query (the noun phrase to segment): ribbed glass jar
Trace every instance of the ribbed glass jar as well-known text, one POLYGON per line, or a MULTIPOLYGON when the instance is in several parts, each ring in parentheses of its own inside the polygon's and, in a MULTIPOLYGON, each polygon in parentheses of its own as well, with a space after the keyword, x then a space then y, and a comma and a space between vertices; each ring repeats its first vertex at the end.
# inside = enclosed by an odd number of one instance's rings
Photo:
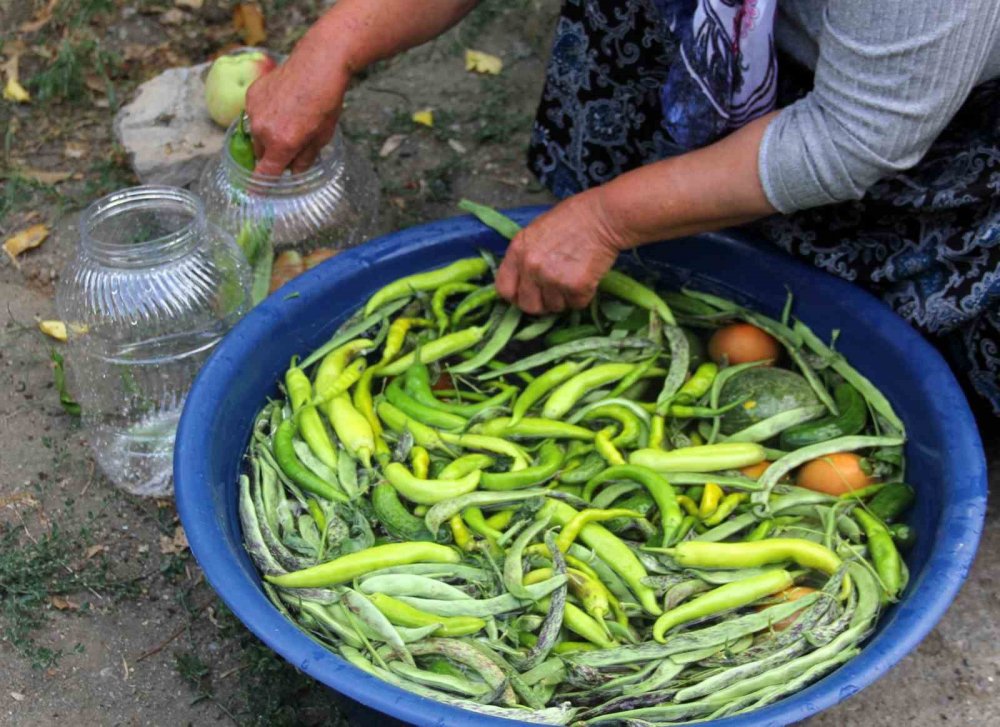
POLYGON ((196 190, 205 202, 208 219, 237 237, 251 229, 268 231, 271 248, 276 253, 291 249, 304 254, 320 248, 336 251, 358 244, 373 233, 377 219, 379 187, 372 165, 345 142, 338 128, 332 141, 322 151, 315 164, 305 172, 272 176, 256 174, 239 165, 229 153, 229 142, 236 129, 236 123, 228 130, 220 158, 206 165, 196 190))
POLYGON ((68 329, 67 366, 73 392, 82 407, 83 426, 100 468, 117 486, 133 494, 160 496, 171 494, 173 437, 187 391, 213 347, 249 308, 250 270, 232 235, 207 222, 202 202, 188 191, 170 187, 144 186, 119 191, 95 202, 80 215, 80 244, 63 273, 57 291, 57 308, 68 329))

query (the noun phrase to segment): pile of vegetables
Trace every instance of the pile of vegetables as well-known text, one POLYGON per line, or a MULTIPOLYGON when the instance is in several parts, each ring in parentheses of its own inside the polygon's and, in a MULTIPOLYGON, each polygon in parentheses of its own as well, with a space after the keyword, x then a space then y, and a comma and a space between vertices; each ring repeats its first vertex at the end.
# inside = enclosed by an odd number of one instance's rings
MULTIPOLYGON (((245 541, 273 604, 310 636, 359 668, 407 690, 477 712, 544 724, 674 724, 751 711, 802 688, 856 655, 886 604, 896 599, 907 583, 901 552, 915 536, 900 520, 914 494, 904 482, 903 426, 880 391, 786 309, 777 321, 710 294, 687 289, 662 294, 619 271, 607 274, 589 310, 531 318, 499 299, 491 280, 497 261, 485 254, 394 281, 376 293, 326 344, 287 370, 281 399, 269 402, 256 421, 240 486, 240 511, 245 541)), ((463 204, 509 237, 517 226, 490 209, 463 204)))

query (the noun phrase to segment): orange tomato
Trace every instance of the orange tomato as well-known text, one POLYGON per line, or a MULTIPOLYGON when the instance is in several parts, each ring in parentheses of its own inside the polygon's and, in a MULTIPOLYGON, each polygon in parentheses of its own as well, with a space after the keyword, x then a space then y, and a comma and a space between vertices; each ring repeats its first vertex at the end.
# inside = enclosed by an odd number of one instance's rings
MULTIPOLYGON (((804 586, 792 586, 775 595, 776 603, 763 604, 755 608, 757 611, 761 611, 778 602, 794 602, 812 593, 816 592, 816 589, 804 586)), ((789 627, 795 620, 799 614, 797 613, 786 618, 776 622, 772 626, 773 630, 777 631, 781 631, 789 627)))
POLYGON ((800 487, 836 496, 865 487, 873 483, 874 479, 871 475, 865 472, 862 466, 863 458, 853 453, 843 452, 829 455, 810 461, 801 467, 796 478, 796 484, 800 487))
POLYGON ((742 468, 739 471, 746 476, 753 479, 759 479, 760 477, 772 463, 772 462, 765 460, 759 463, 742 468))
POLYGON ((745 323, 734 323, 721 328, 713 334, 708 343, 708 353, 712 360, 719 364, 726 362, 730 365, 766 360, 776 361, 781 353, 778 342, 769 334, 753 325, 745 323))

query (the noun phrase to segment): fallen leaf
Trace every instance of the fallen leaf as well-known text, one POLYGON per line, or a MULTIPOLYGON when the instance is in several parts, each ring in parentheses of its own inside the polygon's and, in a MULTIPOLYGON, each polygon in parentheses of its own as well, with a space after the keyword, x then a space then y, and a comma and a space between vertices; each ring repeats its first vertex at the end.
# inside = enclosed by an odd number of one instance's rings
POLYGON ((406 135, 402 134, 395 134, 387 137, 380 149, 379 154, 380 157, 385 158, 389 156, 398 149, 406 138, 406 135))
POLYGON ((17 257, 24 252, 42 244, 49 234, 49 227, 44 224, 36 224, 17 233, 5 241, 3 245, 4 250, 16 267, 20 267, 17 257))
POLYGON ((66 143, 64 150, 64 156, 71 159, 80 159, 85 157, 89 151, 89 146, 85 144, 71 141, 66 143))
POLYGON ((2 67, 6 80, 2 95, 5 100, 11 101, 17 103, 25 103, 30 101, 30 95, 19 82, 19 64, 20 56, 23 51, 23 45, 14 45, 6 51, 8 56, 8 60, 2 67))
POLYGON ((63 182, 71 178, 73 174, 72 172, 64 172, 37 170, 22 167, 16 171, 19 176, 50 186, 63 182))
POLYGON ((305 264, 300 254, 293 250, 286 250, 278 255, 274 261, 271 277, 269 291, 273 292, 298 275, 305 271, 305 264))
POLYGON ((179 7, 194 10, 198 10, 202 8, 205 0, 175 0, 175 4, 179 7))
POLYGON ((39 322, 38 326, 41 332, 56 340, 64 342, 67 341, 67 329, 64 322, 57 320, 44 320, 39 322))
POLYGON ((188 549, 188 542, 182 528, 179 524, 175 530, 173 537, 164 535, 160 537, 159 542, 161 554, 168 555, 180 553, 188 549))
POLYGON ((21 33, 33 33, 39 31, 52 20, 53 12, 61 0, 50 0, 48 4, 38 12, 36 16, 30 21, 23 23, 20 27, 21 33))
POLYGON ((258 5, 250 3, 240 3, 235 6, 233 12, 233 26, 240 34, 246 46, 256 46, 266 41, 265 19, 258 5))
POLYGON ((16 701, 21 702, 26 698, 24 694, 19 692, 13 691, 9 693, 12 698, 16 701))
POLYGON ((87 88, 97 93, 103 94, 107 94, 107 82, 102 77, 95 73, 90 73, 85 76, 84 81, 87 88))
POLYGON ((58 610, 63 611, 75 611, 79 609, 79 605, 69 600, 57 595, 52 595, 49 600, 52 606, 58 610))
POLYGON ((465 70, 484 74, 497 75, 502 71, 503 63, 501 59, 497 56, 479 51, 468 49, 465 52, 465 70))
POLYGON ((9 77, 4 87, 3 94, 3 99, 17 103, 26 103, 30 101, 30 94, 25 90, 15 78, 9 77))
POLYGON ((467 148, 460 142, 454 139, 449 139, 447 143, 456 153, 460 154, 464 154, 467 152, 467 148))
POLYGON ((101 544, 97 544, 87 548, 85 552, 85 558, 89 560, 100 554, 108 551, 108 546, 101 544))
POLYGON ((434 123, 433 115, 433 111, 430 107, 425 109, 419 110, 413 113, 411 118, 416 123, 429 127, 433 127, 434 123))
POLYGON ((339 251, 328 248, 318 248, 307 254, 303 260, 304 265, 307 270, 312 268, 324 261, 337 255, 339 251))
POLYGON ((183 24, 189 20, 189 16, 183 11, 175 7, 167 10, 159 16, 159 22, 165 25, 178 26, 183 24))

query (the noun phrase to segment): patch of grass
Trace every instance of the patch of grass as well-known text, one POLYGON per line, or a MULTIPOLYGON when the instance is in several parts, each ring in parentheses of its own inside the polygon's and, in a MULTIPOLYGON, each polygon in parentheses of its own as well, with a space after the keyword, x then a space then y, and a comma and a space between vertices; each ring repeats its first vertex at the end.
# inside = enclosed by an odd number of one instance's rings
POLYGON ((87 24, 96 16, 102 14, 109 14, 115 10, 115 0, 61 0, 54 13, 55 18, 61 25, 78 26, 87 24))
POLYGON ((78 102, 87 97, 86 74, 89 69, 93 69, 106 82, 109 104, 113 108, 118 104, 111 77, 115 71, 121 64, 120 58, 114 53, 102 47, 99 42, 91 38, 65 38, 60 45, 56 56, 48 67, 28 80, 27 84, 39 102, 57 101, 78 102))
POLYGON ((482 78, 480 92, 481 101, 477 106, 472 120, 473 124, 472 138, 478 143, 489 143, 507 141, 516 133, 529 127, 531 116, 515 109, 517 105, 512 102, 510 91, 500 78, 482 78))
POLYGON ((0 636, 36 669, 43 669, 56 664, 63 651, 38 644, 34 635, 49 622, 50 603, 53 596, 67 596, 87 590, 102 591, 107 594, 121 595, 129 591, 134 584, 111 580, 108 571, 108 562, 102 557, 86 559, 84 549, 89 544, 84 534, 65 531, 54 525, 42 535, 28 537, 21 529, 0 523, 0 636))
POLYGON ((86 183, 81 198, 81 204, 105 195, 124 187, 135 185, 138 181, 128 164, 126 151, 122 148, 115 145, 106 157, 99 158, 91 166, 86 176, 86 183))

